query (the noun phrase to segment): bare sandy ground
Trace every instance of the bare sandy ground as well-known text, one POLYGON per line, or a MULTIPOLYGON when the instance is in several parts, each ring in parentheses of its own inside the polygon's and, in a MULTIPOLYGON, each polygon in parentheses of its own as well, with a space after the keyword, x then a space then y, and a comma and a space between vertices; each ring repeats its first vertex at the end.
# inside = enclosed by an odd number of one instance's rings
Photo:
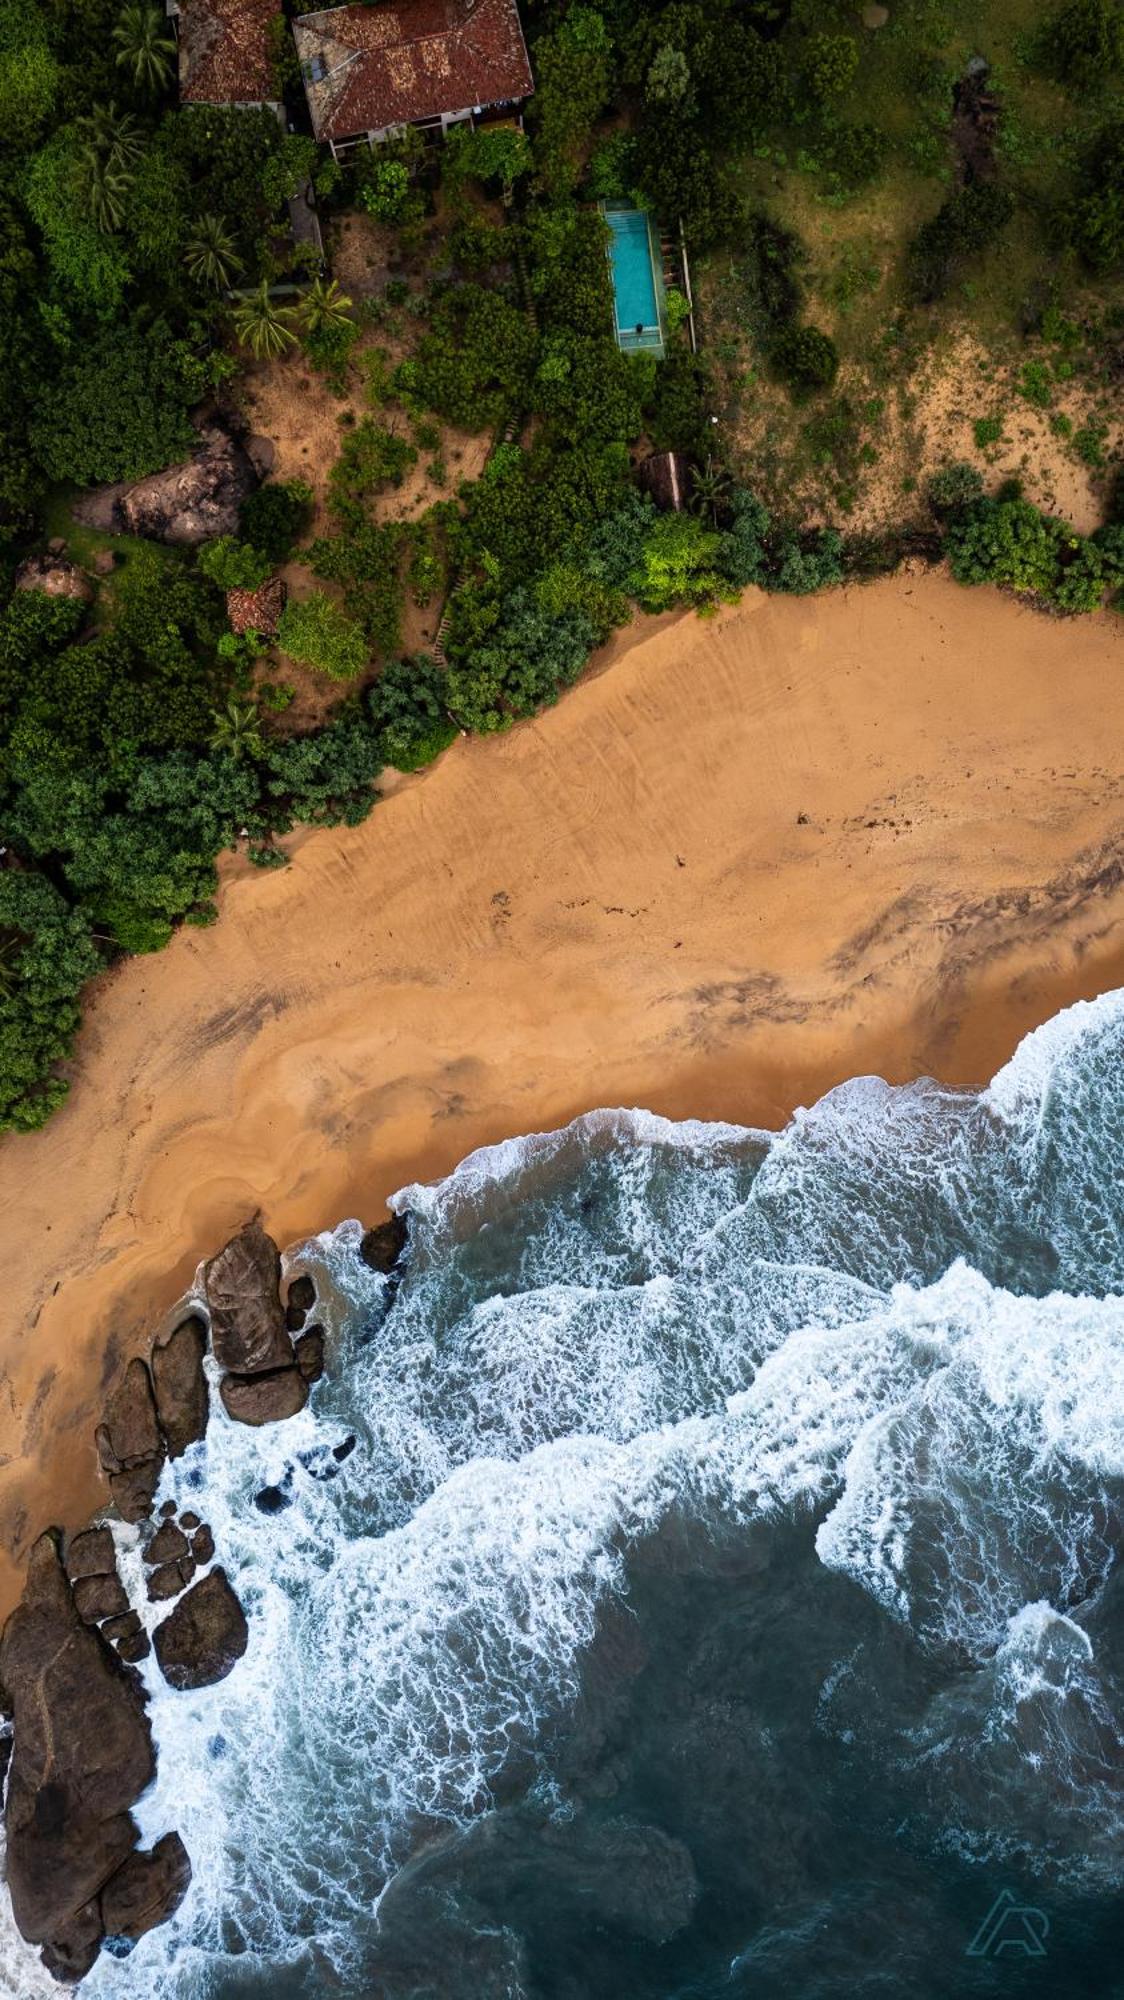
POLYGON ((71 1100, 45 1131, 1 1147, 6 1323, 0 1342, 0 1608, 8 1604, 28 1541, 48 1520, 79 1521, 100 1501, 91 1434, 104 1389, 189 1280, 199 1258, 257 1209, 283 1242, 352 1216, 375 1221, 393 1188, 445 1172, 473 1147, 613 1103, 772 1125, 840 1079, 871 1070, 898 1081, 929 1071, 961 1085, 985 1081, 1025 1031, 1070 1001, 1124 981, 1124 620, 1049 621, 995 595, 925 575, 795 602, 754 596, 715 619, 647 621, 551 713, 499 740, 459 742, 434 771, 396 786, 364 827, 304 836, 284 873, 227 869, 218 927, 183 931, 160 957, 129 963, 101 981, 87 1013, 71 1100))

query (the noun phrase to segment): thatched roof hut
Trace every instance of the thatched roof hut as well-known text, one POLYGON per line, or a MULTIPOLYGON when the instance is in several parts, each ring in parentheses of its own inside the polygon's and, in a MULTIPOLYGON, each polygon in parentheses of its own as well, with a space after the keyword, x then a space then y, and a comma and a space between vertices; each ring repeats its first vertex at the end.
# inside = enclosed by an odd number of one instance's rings
POLYGON ((238 635, 253 631, 270 638, 275 636, 286 599, 286 587, 280 576, 274 576, 256 590, 232 589, 225 594, 228 619, 233 632, 238 635))

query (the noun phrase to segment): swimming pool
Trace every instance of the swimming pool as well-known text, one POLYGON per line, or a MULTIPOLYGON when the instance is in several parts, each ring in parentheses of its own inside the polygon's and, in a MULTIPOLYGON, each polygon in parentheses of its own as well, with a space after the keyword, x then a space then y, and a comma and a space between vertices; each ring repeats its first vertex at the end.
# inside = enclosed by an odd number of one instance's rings
POLYGON ((602 212, 611 232, 609 252, 613 283, 616 328, 619 345, 626 351, 646 350, 663 354, 664 338, 660 298, 661 288, 648 215, 637 208, 602 204, 602 212))

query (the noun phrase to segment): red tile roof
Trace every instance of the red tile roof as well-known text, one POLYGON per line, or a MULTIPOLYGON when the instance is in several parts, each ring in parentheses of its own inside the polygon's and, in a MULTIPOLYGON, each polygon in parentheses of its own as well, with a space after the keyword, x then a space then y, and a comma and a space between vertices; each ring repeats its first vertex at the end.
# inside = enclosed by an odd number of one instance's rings
POLYGON ((229 104, 270 102, 276 95, 269 52, 268 25, 278 11, 278 0, 181 0, 178 21, 180 98, 186 103, 229 104))
POLYGON ((533 91, 533 81, 516 0, 394 0, 394 4, 349 5, 296 18, 293 24, 314 130, 319 140, 340 139, 475 107, 522 99, 533 91))
POLYGON ((286 587, 281 577, 273 577, 255 591, 234 588, 226 593, 227 617, 233 632, 240 635, 252 630, 268 638, 276 633, 286 598, 286 587))

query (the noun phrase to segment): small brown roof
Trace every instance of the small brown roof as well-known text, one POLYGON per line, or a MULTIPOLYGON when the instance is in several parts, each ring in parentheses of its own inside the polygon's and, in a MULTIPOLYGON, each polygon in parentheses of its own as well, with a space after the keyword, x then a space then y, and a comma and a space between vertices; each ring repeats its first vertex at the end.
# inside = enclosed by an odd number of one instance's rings
POLYGON ((684 454, 672 450, 650 454, 638 467, 638 477, 657 506, 665 511, 682 511, 687 499, 689 479, 688 462, 684 454))
POLYGON ((240 635, 252 630, 268 637, 275 635, 286 598, 286 587, 281 577, 272 577, 256 590, 232 589, 226 593, 227 616, 233 632, 240 635))
POLYGON ((277 12, 277 0, 180 0, 178 19, 178 60, 181 101, 212 104, 254 104, 272 101, 275 91, 268 39, 269 24, 277 12))
POLYGON ((516 0, 394 0, 394 4, 349 5, 295 18, 293 27, 315 134, 320 140, 337 140, 466 109, 522 99, 533 91, 533 81, 516 0))

